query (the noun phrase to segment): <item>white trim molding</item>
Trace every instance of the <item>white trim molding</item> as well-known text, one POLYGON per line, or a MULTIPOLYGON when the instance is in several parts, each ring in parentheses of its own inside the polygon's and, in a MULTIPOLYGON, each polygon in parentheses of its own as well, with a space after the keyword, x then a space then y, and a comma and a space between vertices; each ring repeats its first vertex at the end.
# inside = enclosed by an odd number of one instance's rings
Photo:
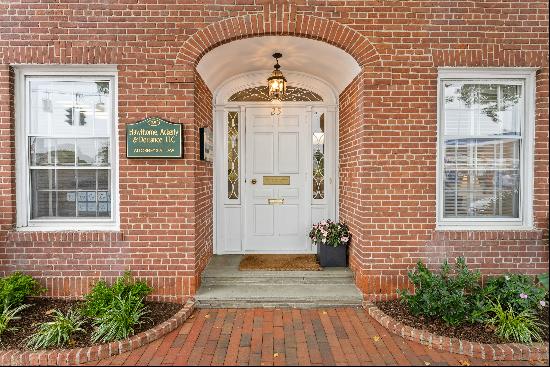
POLYGON ((436 230, 528 230, 533 229, 533 201, 534 181, 533 177, 534 161, 535 104, 536 72, 539 68, 523 67, 482 68, 456 67, 439 67, 438 71, 437 94, 437 142, 436 201, 437 216, 436 225, 436 230), (491 217, 484 218, 476 217, 444 218, 444 172, 443 166, 445 137, 444 132, 444 113, 443 85, 445 81, 470 82, 482 84, 493 83, 508 83, 522 86, 523 108, 520 130, 520 191, 518 201, 519 209, 517 218, 491 217))
POLYGON ((119 189, 118 106, 118 77, 116 65, 38 65, 21 64, 12 66, 15 71, 15 122, 16 203, 16 230, 21 231, 116 231, 120 229, 119 208, 120 198, 119 189), (111 100, 112 110, 110 134, 111 208, 111 216, 107 218, 62 218, 30 219, 30 193, 28 140, 27 101, 27 81, 31 78, 37 78, 67 80, 91 80, 91 78, 104 78, 109 80, 111 84, 111 100))
MULTIPOLYGON (((245 249, 242 241, 246 242, 246 178, 246 154, 247 146, 246 135, 247 115, 253 110, 262 107, 268 109, 272 107, 271 102, 228 102, 229 97, 237 92, 248 88, 266 85, 266 79, 272 70, 264 70, 238 75, 227 80, 213 92, 214 140, 214 161, 213 165, 214 187, 213 193, 214 211, 214 254, 255 253, 245 249), (239 120, 239 198, 227 200, 227 165, 228 137, 227 132, 228 112, 238 112, 239 120), (234 231, 229 233, 227 229, 235 225, 234 231)), ((306 221, 308 225, 315 220, 313 213, 322 213, 323 219, 338 219, 338 96, 334 87, 328 83, 314 76, 300 72, 284 71, 289 86, 300 87, 315 92, 323 98, 323 102, 281 102, 282 110, 294 108, 303 110, 305 130, 311 133, 312 118, 314 114, 325 114, 326 142, 325 162, 327 173, 325 179, 326 195, 324 199, 312 200, 311 195, 312 163, 310 158, 304 159, 306 174, 305 188, 307 200, 306 221)), ((309 137, 304 151, 311 153, 311 138, 309 137)), ((305 253, 316 253, 316 247, 312 243, 305 253)), ((308 236, 304 230, 304 240, 308 236)))

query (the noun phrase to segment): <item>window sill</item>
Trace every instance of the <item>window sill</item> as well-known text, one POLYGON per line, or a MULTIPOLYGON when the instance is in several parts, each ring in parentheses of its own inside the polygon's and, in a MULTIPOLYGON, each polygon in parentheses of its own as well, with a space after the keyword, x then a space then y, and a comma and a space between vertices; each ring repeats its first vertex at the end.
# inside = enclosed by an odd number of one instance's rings
POLYGON ((522 223, 490 223, 492 224, 484 223, 477 223, 473 224, 463 223, 456 224, 446 223, 441 223, 436 225, 435 231, 530 231, 536 229, 531 225, 526 225, 522 223))
POLYGON ((120 226, 116 223, 111 222, 103 223, 77 223, 73 222, 71 223, 62 222, 58 223, 33 223, 26 226, 16 227, 14 231, 23 232, 84 232, 88 231, 99 232, 116 232, 120 231, 120 226))

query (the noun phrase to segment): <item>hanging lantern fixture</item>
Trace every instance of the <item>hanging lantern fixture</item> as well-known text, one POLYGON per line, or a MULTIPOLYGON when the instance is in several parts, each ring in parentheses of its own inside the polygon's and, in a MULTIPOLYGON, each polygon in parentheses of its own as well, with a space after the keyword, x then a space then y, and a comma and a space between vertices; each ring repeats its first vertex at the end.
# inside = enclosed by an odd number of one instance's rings
POLYGON ((282 53, 274 53, 272 56, 276 59, 276 63, 274 66, 275 70, 272 71, 271 76, 267 79, 268 83, 269 91, 269 96, 271 100, 275 100, 282 101, 283 97, 286 92, 286 85, 287 81, 283 74, 279 69, 281 67, 278 62, 278 59, 282 57, 282 53))

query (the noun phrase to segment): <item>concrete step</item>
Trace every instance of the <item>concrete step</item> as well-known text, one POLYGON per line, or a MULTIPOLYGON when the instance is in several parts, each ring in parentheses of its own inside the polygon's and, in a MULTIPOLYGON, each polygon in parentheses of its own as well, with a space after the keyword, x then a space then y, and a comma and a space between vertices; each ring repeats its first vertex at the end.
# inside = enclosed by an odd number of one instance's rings
POLYGON ((347 284, 318 284, 262 285, 252 284, 245 286, 241 284, 233 285, 224 284, 206 285, 201 286, 196 296, 198 307, 207 308, 240 308, 263 307, 303 307, 307 308, 318 307, 340 307, 361 306, 362 296, 353 283, 347 284))
POLYGON ((231 300, 220 301, 198 301, 195 305, 196 308, 214 308, 218 309, 223 308, 244 308, 242 309, 251 308, 295 308, 299 309, 320 308, 359 307, 361 307, 361 302, 342 302, 338 303, 331 301, 327 301, 321 300, 305 302, 260 301, 256 302, 255 301, 231 300))
POLYGON ((342 307, 361 306, 362 295, 354 283, 353 273, 347 268, 325 268, 321 271, 239 271, 239 265, 242 255, 224 255, 213 257, 201 277, 201 286, 196 295, 197 307, 208 308, 241 308, 264 307, 294 307, 299 308, 342 307))
POLYGON ((287 285, 296 284, 346 284, 353 283, 353 273, 346 268, 336 268, 320 271, 243 271, 231 272, 213 271, 209 270, 204 273, 201 280, 201 284, 205 286, 227 284, 242 284, 249 285, 253 284, 260 285, 279 285, 283 284, 287 285))

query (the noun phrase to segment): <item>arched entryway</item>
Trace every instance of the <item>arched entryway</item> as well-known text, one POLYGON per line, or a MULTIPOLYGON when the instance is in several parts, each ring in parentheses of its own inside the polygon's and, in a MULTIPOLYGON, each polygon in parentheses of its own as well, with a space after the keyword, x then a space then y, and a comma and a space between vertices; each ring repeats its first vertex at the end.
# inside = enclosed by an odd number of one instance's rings
MULTIPOLYGON (((382 65, 381 59, 377 51, 364 35, 349 27, 335 21, 298 13, 293 4, 272 2, 264 5, 266 12, 222 20, 199 30, 184 41, 173 68, 167 70, 167 82, 182 83, 198 92, 196 78, 203 79, 199 63, 210 54, 230 43, 269 36, 277 38, 288 37, 310 40, 328 46, 332 46, 350 57, 360 69, 353 80, 344 78, 339 83, 332 83, 335 99, 338 103, 334 110, 338 122, 337 141, 339 148, 338 158, 339 168, 335 179, 340 181, 336 188, 336 196, 339 196, 338 212, 341 220, 345 220, 351 228, 354 238, 350 253, 350 266, 354 271, 359 283, 366 262, 365 253, 360 247, 364 237, 363 208, 356 206, 361 199, 361 172, 357 166, 358 158, 356 154, 360 148, 367 132, 363 127, 364 115, 364 85, 374 86, 385 83, 389 76, 388 71, 382 65)), ((210 251, 197 251, 195 261, 195 277, 199 278, 210 251)), ((226 66, 235 63, 247 63, 247 58, 238 57, 230 60, 218 59, 219 70, 224 70, 226 66)), ((195 207, 207 207, 205 195, 197 195, 195 207)), ((271 50, 264 56, 269 66, 264 70, 266 78, 271 64, 270 55, 275 51, 286 52, 283 50, 271 50)), ((313 54, 318 65, 323 61, 330 63, 335 59, 313 54)), ((197 243, 197 248, 209 248, 198 243, 208 239, 205 234, 197 243)), ((211 92, 215 92, 208 82, 204 80, 211 92)), ((225 77, 218 80, 218 85, 226 81, 225 77)), ((195 103, 205 95, 201 92, 200 98, 195 97, 195 103)), ((197 226, 201 223, 202 219, 197 217, 197 226)), ((209 178, 207 171, 202 182, 209 178)), ((212 226, 212 239, 215 231, 212 226)), ((204 191, 202 186, 196 190, 204 191)))
POLYGON ((230 42, 207 52, 196 67, 206 84, 213 92, 215 157, 213 166, 214 186, 214 254, 266 253, 316 253, 316 246, 307 236, 312 224, 328 219, 338 220, 338 95, 362 70, 353 57, 336 47, 320 41, 290 36, 263 36, 230 42), (281 61, 288 86, 285 98, 275 108, 268 95, 266 80, 273 60, 270 56, 276 51, 284 53, 281 61))

